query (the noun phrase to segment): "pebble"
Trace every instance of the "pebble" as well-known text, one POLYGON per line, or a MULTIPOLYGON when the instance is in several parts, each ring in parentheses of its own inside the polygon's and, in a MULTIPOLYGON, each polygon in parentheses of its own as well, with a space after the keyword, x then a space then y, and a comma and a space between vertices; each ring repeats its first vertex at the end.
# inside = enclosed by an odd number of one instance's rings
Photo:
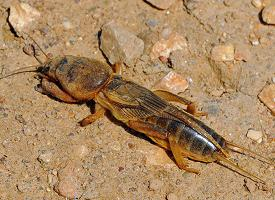
POLYGON ((33 56, 35 54, 35 50, 33 45, 29 44, 25 44, 24 48, 23 46, 23 51, 26 55, 33 56))
POLYGON ((19 36, 23 33, 21 32, 28 32, 26 29, 41 15, 39 11, 29 5, 30 4, 24 3, 16 3, 11 6, 10 7, 10 14, 8 20, 18 36, 19 36))
POLYGON ((235 55, 234 53, 235 49, 233 45, 234 44, 227 44, 223 45, 218 45, 214 47, 213 48, 211 52, 211 56, 212 60, 217 61, 233 61, 234 59, 234 55, 235 55))
POLYGON ((153 87, 154 90, 158 89, 161 90, 165 90, 170 92, 174 94, 178 94, 184 92, 188 87, 188 81, 185 79, 180 75, 175 72, 171 71, 155 84, 153 87))
POLYGON ((47 179, 48 183, 50 186, 54 186, 57 182, 58 181, 57 176, 52 173, 51 173, 47 175, 47 179))
POLYGON ((178 200, 178 198, 176 194, 174 193, 169 193, 166 197, 167 200, 178 200))
POLYGON ((41 164, 45 164, 51 162, 53 156, 52 152, 45 152, 41 154, 40 154, 37 159, 38 159, 38 160, 41 164))
POLYGON ((243 44, 239 44, 235 46, 235 51, 234 56, 235 60, 240 61, 244 61, 246 62, 250 60, 251 58, 251 53, 248 46, 243 44))
POLYGON ((68 19, 64 19, 62 23, 62 24, 64 28, 64 29, 68 30, 73 28, 72 24, 71 23, 68 19))
POLYGON ((81 187, 82 183, 80 179, 84 176, 84 174, 83 170, 79 164, 71 162, 69 162, 64 168, 59 170, 58 173, 58 183, 55 185, 54 190, 60 195, 66 198, 73 199, 75 199, 81 197, 83 193, 83 188, 81 187))
POLYGON ((221 89, 214 89, 209 93, 213 96, 218 97, 222 96, 224 92, 225 92, 223 88, 219 88, 221 89))
POLYGON ((252 34, 249 34, 249 39, 250 43, 254 46, 256 46, 260 44, 259 39, 254 33, 250 33, 252 34))
POLYGON ((149 181, 149 189, 150 189, 154 191, 158 190, 162 188, 164 184, 161 180, 157 179, 153 179, 149 181))
POLYGON ((254 46, 258 46, 260 43, 258 39, 254 40, 251 40, 251 44, 254 46))
POLYGON ((45 152, 41 154, 40 154, 37 159, 41 164, 45 164, 51 162, 53 156, 52 152, 45 152))
POLYGON ((252 0, 251 3, 254 7, 258 8, 262 8, 263 5, 262 0, 252 0))
POLYGON ((159 23, 160 22, 156 19, 149 19, 146 21, 146 25, 148 25, 150 27, 154 27, 158 25, 159 23))
POLYGON ((275 117, 275 84, 272 84, 265 86, 258 96, 261 101, 262 102, 269 108, 273 116, 274 115, 275 117))
POLYGON ((256 191, 257 189, 257 185, 255 184, 256 183, 248 179, 245 179, 244 183, 245 181, 244 185, 250 193, 252 193, 256 191))
POLYGON ((26 121, 23 116, 18 114, 19 115, 15 115, 15 120, 16 120, 20 123, 24 125, 28 124, 26 122, 26 121))
POLYGON ((262 18, 264 22, 268 24, 272 24, 275 25, 275 3, 274 3, 270 5, 269 5, 263 9, 262 14, 262 18))
POLYGON ((100 47, 103 52, 106 56, 111 64, 120 63, 118 62, 123 62, 128 65, 134 64, 132 63, 143 54, 144 46, 144 42, 139 38, 135 35, 127 30, 123 27, 113 22, 109 22, 102 27, 102 33, 100 38, 101 42, 100 47))
POLYGON ((165 10, 169 8, 175 1, 176 0, 147 0, 145 1, 156 7, 160 9, 165 10))
POLYGON ((263 138, 263 133, 261 131, 257 131, 252 129, 249 129, 246 136, 251 139, 257 142, 257 143, 261 143, 263 138))
POLYGON ((30 183, 25 182, 21 182, 16 185, 18 190, 19 191, 23 193, 25 193, 29 191, 31 186, 30 183))
POLYGON ((185 38, 181 35, 177 33, 171 33, 167 39, 162 38, 154 44, 151 51, 150 56, 152 60, 159 58, 161 56, 168 58, 169 57, 171 52, 174 51, 179 50, 183 50, 187 48, 187 42, 185 38))

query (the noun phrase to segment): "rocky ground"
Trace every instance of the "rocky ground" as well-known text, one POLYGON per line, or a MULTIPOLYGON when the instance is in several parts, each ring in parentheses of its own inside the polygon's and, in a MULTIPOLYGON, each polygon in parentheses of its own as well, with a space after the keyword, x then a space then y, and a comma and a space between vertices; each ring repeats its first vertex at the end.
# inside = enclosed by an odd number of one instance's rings
MULTIPOLYGON (((275 3, 271 0, 184 0, 130 0, 99 1, 93 0, 52 0, 42 1, 38 0, 14 1, 0 0, 0 72, 2 76, 20 68, 38 64, 34 57, 26 54, 32 54, 34 49, 39 52, 33 42, 26 34, 31 35, 44 51, 53 55, 73 55, 94 58, 110 64, 124 62, 123 76, 147 88, 162 87, 196 102, 200 110, 208 113, 207 117, 200 118, 227 139, 250 149, 268 158, 275 158, 275 125, 274 121, 275 107, 275 25, 275 3)), ((190 166, 200 169, 201 175, 191 174, 179 169, 172 160, 172 156, 141 134, 129 129, 108 114, 91 125, 83 128, 76 123, 91 113, 86 105, 64 104, 34 90, 39 80, 29 73, 25 73, 0 80, 0 199, 45 199, 165 199, 170 200, 191 199, 274 199, 275 193, 274 167, 244 155, 232 153, 233 160, 243 167, 266 181, 266 185, 256 183, 225 167, 216 163, 203 163, 190 161, 190 166)))

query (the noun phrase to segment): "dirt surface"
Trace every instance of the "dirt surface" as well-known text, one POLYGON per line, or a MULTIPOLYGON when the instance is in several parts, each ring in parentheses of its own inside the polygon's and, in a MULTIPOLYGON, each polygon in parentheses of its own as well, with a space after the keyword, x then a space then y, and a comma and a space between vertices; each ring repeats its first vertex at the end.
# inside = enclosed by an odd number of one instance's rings
MULTIPOLYGON (((142 55, 134 65, 125 67, 124 76, 148 88, 170 71, 174 71, 191 81, 188 89, 183 95, 198 103, 199 107, 210 115, 200 118, 227 139, 250 149, 269 158, 274 157, 274 137, 275 132, 274 119, 267 107, 260 102, 257 96, 265 85, 271 83, 275 76, 275 27, 262 24, 259 18, 260 9, 253 6, 249 0, 177 1, 167 10, 160 10, 141 0, 116 0, 112 1, 80 0, 65 1, 61 0, 27 0, 26 2, 40 12, 41 16, 36 22, 35 30, 30 33, 46 52, 55 55, 69 54, 94 58, 108 62, 99 48, 99 33, 103 25, 113 20, 141 38, 145 43, 145 49, 142 55), (230 64, 233 70, 242 69, 230 77, 224 77, 216 71, 225 64, 213 63, 209 59, 213 46, 225 43, 245 46, 250 55, 246 62, 233 60, 230 64), (149 56, 152 45, 159 40, 164 29, 181 34, 188 41, 188 50, 172 52, 168 63, 157 61, 151 61, 149 56), (259 144, 245 136, 249 128, 263 132, 263 141, 259 144), (226 85, 228 79, 233 85, 226 85)), ((37 92, 34 87, 40 82, 31 74, 27 73, 0 80, 0 199, 45 199, 64 199, 57 190, 57 186, 60 181, 72 176, 76 179, 76 190, 81 199, 255 199, 274 199, 274 168, 257 160, 232 152, 234 159, 238 164, 266 181, 267 186, 252 181, 216 163, 208 164, 190 161, 190 166, 200 169, 201 175, 189 174, 180 169, 166 155, 163 150, 141 134, 132 131, 114 119, 108 114, 91 125, 83 128, 76 123, 91 113, 86 105, 77 105, 61 103, 37 92)), ((23 52, 24 40, 15 36, 7 22, 9 1, 0 0, 0 26, 1 24, 0 73, 6 74, 19 68, 37 64, 36 60, 23 52)))

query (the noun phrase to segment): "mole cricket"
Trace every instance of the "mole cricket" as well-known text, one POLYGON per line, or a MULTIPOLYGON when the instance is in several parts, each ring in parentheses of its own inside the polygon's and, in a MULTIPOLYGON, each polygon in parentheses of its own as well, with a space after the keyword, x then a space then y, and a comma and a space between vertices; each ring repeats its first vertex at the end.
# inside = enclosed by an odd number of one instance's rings
MULTIPOLYGON (((207 163, 212 162, 222 163, 232 170, 256 182, 265 183, 262 179, 238 166, 236 163, 231 160, 230 151, 234 151, 255 157, 264 162, 274 166, 272 161, 241 146, 228 141, 201 121, 195 118, 203 114, 195 111, 193 103, 184 98, 163 90, 152 91, 122 77, 121 64, 115 64, 113 68, 103 62, 94 59, 69 55, 48 58, 45 63, 39 60, 40 65, 32 70, 26 70, 26 68, 22 68, 15 72, 0 78, 1 79, 20 73, 31 72, 37 73, 40 78, 41 82, 40 92, 66 103, 85 103, 92 100, 95 102, 95 112, 83 119, 80 123, 81 126, 85 126, 95 121, 104 115, 107 110, 117 119, 136 131, 143 133, 161 147, 171 152, 179 168, 189 172, 199 174, 199 170, 188 167, 188 159, 207 163), (170 102, 177 102, 188 106, 186 110, 177 108, 170 102)), ((34 40, 33 40, 46 57, 48 57, 34 40)))

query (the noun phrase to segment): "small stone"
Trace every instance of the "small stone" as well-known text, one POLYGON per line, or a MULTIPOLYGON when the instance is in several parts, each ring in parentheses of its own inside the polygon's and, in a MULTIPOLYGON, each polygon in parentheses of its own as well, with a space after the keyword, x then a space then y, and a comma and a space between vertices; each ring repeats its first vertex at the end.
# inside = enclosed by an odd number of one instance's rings
POLYGON ((25 3, 16 3, 11 6, 10 7, 10 12, 8 20, 18 36, 19 36, 24 32, 28 32, 27 29, 39 16, 40 18, 40 12, 36 10, 36 9, 25 3))
POLYGON ((254 46, 258 46, 260 44, 258 39, 254 39, 256 40, 251 40, 251 44, 254 46))
POLYGON ((161 180, 157 179, 153 179, 149 181, 149 189, 153 190, 154 191, 158 190, 163 187, 164 184, 161 180))
POLYGON ((233 61, 234 59, 234 53, 235 49, 233 45, 231 44, 228 44, 224 45, 218 45, 214 47, 213 48, 211 52, 211 56, 212 60, 217 61, 233 61))
POLYGON ((213 96, 218 97, 223 96, 221 95, 225 92, 224 89, 214 89, 209 93, 213 96))
POLYGON ((41 154, 40 154, 38 158, 37 158, 40 163, 43 164, 49 163, 51 160, 53 155, 52 152, 45 152, 41 154))
POLYGON ((240 61, 244 61, 246 62, 251 59, 251 54, 248 46, 243 44, 238 44, 240 45, 236 45, 235 52, 234 56, 235 60, 240 61))
POLYGON ((265 86, 258 96, 258 97, 261 101, 262 102, 271 110, 272 115, 274 115, 275 117, 275 84, 271 84, 266 86, 265 86))
POLYGON ((29 44, 26 44, 23 48, 23 52, 28 55, 31 56, 35 55, 34 54, 34 50, 33 45, 29 44))
POLYGON ((153 27, 157 26, 159 22, 158 21, 157 19, 148 19, 146 23, 146 25, 150 26, 148 27, 153 27))
POLYGON ((64 29, 68 30, 73 28, 72 24, 71 23, 68 19, 64 19, 64 21, 62 22, 64 29))
POLYGON ((47 179, 48 183, 50 186, 54 186, 57 182, 58 181, 56 175, 55 175, 51 173, 49 175, 48 173, 47 179))
POLYGON ((257 186, 254 181, 248 180, 250 179, 245 179, 245 184, 244 185, 249 192, 252 193, 256 191, 257 190, 257 186))
POLYGON ((147 0, 145 1, 156 7, 157 8, 164 10, 168 9, 175 1, 176 0, 147 0))
POLYGON ((275 77, 272 77, 272 81, 275 85, 275 77))
POLYGON ((182 78, 182 76, 172 71, 166 75, 159 81, 154 85, 153 89, 156 90, 165 90, 170 92, 174 94, 178 94, 184 92, 188 87, 188 82, 187 80, 182 78))
POLYGON ((16 115, 15 118, 18 122, 24 125, 28 124, 26 122, 26 121, 22 115, 16 115))
POLYGON ((135 35, 127 30, 123 27, 113 22, 111 22, 106 24, 102 27, 101 42, 100 47, 108 59, 111 64, 113 64, 123 62, 128 65, 131 65, 136 59, 142 55, 144 48, 144 42, 139 38, 135 35))
POLYGON ((167 200, 178 200, 178 199, 177 195, 173 193, 169 193, 166 197, 167 200))
POLYGON ((58 194, 62 196, 70 199, 74 199, 78 198, 82 196, 83 192, 81 177, 85 176, 84 175, 83 169, 77 163, 69 162, 64 168, 59 170, 58 173, 58 178, 59 182, 55 185, 54 189, 58 194))
POLYGON ((269 5, 263 9, 262 13, 262 17, 263 21, 267 23, 267 24, 271 24, 275 25, 275 3, 270 5, 269 5))
POLYGON ((257 142, 257 143, 261 143, 263 138, 263 135, 261 131, 257 131, 255 130, 249 129, 246 136, 251 139, 257 142))
POLYGON ((21 182, 16 185, 18 190, 19 191, 23 193, 24 193, 28 192, 31 188, 31 184, 27 182, 23 182, 25 181, 21 182))
POLYGON ((183 50, 187 48, 187 43, 186 38, 177 33, 171 33, 167 39, 161 39, 154 44, 151 51, 150 56, 152 60, 159 58, 161 56, 168 58, 169 57, 171 52, 178 50, 183 50))
POLYGON ((251 3, 254 7, 258 8, 262 8, 263 6, 262 0, 252 0, 251 3))

